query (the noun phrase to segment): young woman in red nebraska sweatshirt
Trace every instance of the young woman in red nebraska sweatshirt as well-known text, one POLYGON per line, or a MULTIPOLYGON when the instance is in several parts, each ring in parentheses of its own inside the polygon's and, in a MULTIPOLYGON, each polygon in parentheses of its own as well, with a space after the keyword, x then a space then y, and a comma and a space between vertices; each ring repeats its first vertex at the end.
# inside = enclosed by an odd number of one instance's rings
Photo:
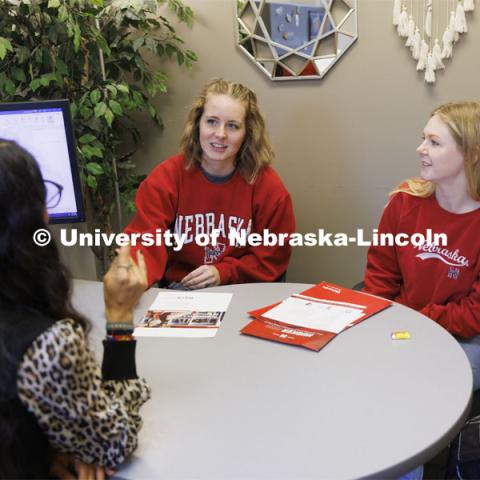
POLYGON ((162 162, 140 186, 136 200, 137 213, 125 231, 130 234, 148 234, 157 239, 160 232, 161 245, 143 246, 132 244, 132 251, 142 247, 148 269, 150 284, 162 279, 172 286, 190 289, 204 288, 221 284, 275 281, 285 273, 291 253, 290 246, 268 245, 251 246, 239 243, 250 233, 288 235, 296 229, 290 196, 279 177, 270 166, 273 154, 255 94, 241 84, 218 79, 207 84, 194 104, 187 121, 181 142, 181 153, 162 162), (166 247, 164 234, 167 230, 171 236, 166 247), (216 238, 204 244, 205 234, 216 238))
POLYGON ((480 248, 480 102, 462 102, 443 105, 434 111, 424 130, 424 140, 417 149, 421 164, 421 177, 408 180, 395 191, 385 209, 379 227, 379 232, 404 233, 411 235, 418 232, 425 235, 427 228, 434 233, 445 233, 448 238, 448 246, 438 246, 431 244, 384 247, 375 246, 369 249, 364 291, 394 300, 417 310, 434 320, 455 336, 462 337, 459 341, 468 356, 474 372, 474 389, 480 388, 480 248))

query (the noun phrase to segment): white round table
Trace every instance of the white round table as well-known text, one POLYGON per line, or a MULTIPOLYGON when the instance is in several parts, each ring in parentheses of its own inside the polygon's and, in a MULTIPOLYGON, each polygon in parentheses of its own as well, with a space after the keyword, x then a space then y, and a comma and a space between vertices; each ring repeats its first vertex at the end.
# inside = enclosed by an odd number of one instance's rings
MULTIPOLYGON (((216 337, 203 339, 140 338, 137 343, 137 369, 152 387, 152 400, 141 409, 144 422, 137 451, 118 473, 118 478, 141 479, 256 480, 309 479, 394 478, 429 460, 444 447, 460 429, 468 413, 472 391, 472 375, 466 356, 453 337, 434 322, 410 309, 396 304, 340 334, 319 352, 268 341, 240 334, 239 330, 249 321, 247 311, 281 300, 308 287, 303 284, 273 283, 223 286, 207 290, 233 293, 232 301, 216 337), (411 340, 392 341, 389 334, 397 330, 409 330, 411 340)), ((96 322, 91 337, 97 353, 104 330, 102 284, 97 282, 75 281, 74 305, 96 322)), ((159 289, 150 289, 135 312, 137 317, 147 310, 159 289)))

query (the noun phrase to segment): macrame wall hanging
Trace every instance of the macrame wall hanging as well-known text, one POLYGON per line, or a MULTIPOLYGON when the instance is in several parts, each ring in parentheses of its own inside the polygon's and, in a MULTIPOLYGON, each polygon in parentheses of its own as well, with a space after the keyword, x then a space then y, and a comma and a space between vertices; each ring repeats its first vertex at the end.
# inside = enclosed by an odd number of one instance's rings
POLYGON ((416 70, 425 72, 425 82, 432 84, 436 81, 435 71, 446 67, 444 61, 452 57, 454 44, 460 40, 462 34, 468 31, 467 21, 465 13, 473 11, 475 7, 475 0, 394 0, 393 17, 393 24, 397 29, 398 35, 406 39, 405 45, 410 49, 413 59, 417 61, 416 70))

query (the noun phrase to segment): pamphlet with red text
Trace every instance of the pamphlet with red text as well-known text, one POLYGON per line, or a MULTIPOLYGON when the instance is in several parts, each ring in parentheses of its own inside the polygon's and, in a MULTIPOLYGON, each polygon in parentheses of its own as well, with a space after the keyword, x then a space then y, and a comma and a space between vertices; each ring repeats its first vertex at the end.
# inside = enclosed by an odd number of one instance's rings
POLYGON ((366 294, 326 282, 322 282, 298 294, 293 295, 281 302, 249 312, 254 319, 242 329, 241 333, 279 342, 300 346, 313 350, 318 351, 338 334, 356 324, 391 305, 391 301, 366 294))

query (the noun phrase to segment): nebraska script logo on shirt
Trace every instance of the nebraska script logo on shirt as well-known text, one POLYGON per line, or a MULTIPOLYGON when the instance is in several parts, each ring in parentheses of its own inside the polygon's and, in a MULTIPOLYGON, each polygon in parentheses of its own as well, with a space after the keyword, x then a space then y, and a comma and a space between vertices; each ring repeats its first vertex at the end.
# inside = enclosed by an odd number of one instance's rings
POLYGON ((452 251, 447 248, 437 246, 437 245, 426 243, 415 247, 419 250, 423 252, 416 255, 417 258, 424 260, 433 259, 437 259, 450 266, 451 267, 469 267, 469 261, 465 256, 461 255, 459 249, 452 251))
POLYGON ((189 215, 177 215, 175 222, 175 233, 183 236, 185 245, 194 242, 198 235, 211 235, 214 231, 218 232, 218 237, 223 238, 228 238, 228 233, 232 230, 240 231, 245 230, 247 235, 251 234, 252 220, 231 215, 217 214, 213 212, 207 213, 200 213, 189 215))

